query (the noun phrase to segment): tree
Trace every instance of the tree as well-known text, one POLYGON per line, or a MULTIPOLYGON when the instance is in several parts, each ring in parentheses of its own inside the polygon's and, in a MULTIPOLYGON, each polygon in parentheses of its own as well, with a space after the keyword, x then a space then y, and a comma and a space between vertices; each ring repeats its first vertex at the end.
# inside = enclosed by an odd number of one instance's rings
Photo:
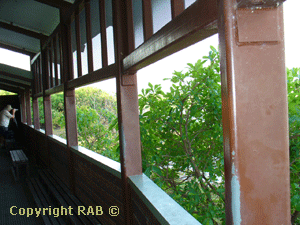
POLYGON ((223 222, 225 216, 224 209, 224 171, 221 117, 221 93, 220 78, 219 55, 215 48, 211 47, 208 58, 204 56, 204 60, 198 60, 195 65, 188 64, 188 72, 175 72, 170 80, 173 84, 169 92, 165 93, 161 90, 161 86, 149 84, 149 88, 143 91, 139 98, 141 136, 144 173, 152 179, 197 219, 204 224, 219 224, 223 222))
POLYGON ((117 126, 115 127, 110 125, 114 125, 117 118, 117 105, 115 97, 114 97, 99 89, 95 88, 88 87, 76 90, 76 103, 78 134, 78 140, 80 145, 92 150, 117 161, 120 161, 119 157, 118 146, 119 141, 118 140, 117 126))
POLYGON ((294 68, 292 69, 287 69, 287 80, 289 111, 289 115, 290 149, 290 172, 291 194, 291 206, 292 220, 292 224, 300 224, 300 68, 294 68))

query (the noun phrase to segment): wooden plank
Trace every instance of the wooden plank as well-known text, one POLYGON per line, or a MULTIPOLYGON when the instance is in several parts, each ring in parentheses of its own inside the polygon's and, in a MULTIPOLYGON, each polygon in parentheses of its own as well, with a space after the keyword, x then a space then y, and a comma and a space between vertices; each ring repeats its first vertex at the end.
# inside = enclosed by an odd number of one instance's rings
POLYGON ((143 21, 144 39, 145 41, 149 39, 153 34, 153 24, 152 11, 152 7, 151 0, 142 0, 143 14, 143 21))
POLYGON ((75 26, 76 38, 77 54, 77 63, 78 77, 81 77, 82 75, 82 67, 81 50, 81 45, 80 28, 80 21, 79 14, 78 10, 76 10, 75 17, 75 26))
MULTIPOLYGON (((42 208, 45 206, 42 203, 42 202, 38 195, 38 190, 35 189, 37 188, 35 188, 30 180, 28 180, 27 183, 30 190, 33 196, 34 200, 38 207, 38 208, 42 208)), ((45 223, 46 224, 51 224, 50 220, 49 220, 48 216, 42 213, 41 215, 43 220, 45 223)))
POLYGON ((38 39, 44 39, 44 40, 48 38, 49 37, 40 33, 35 32, 27 29, 10 24, 3 22, 0 21, 0 27, 5 29, 13 31, 24 35, 38 39))
POLYGON ((184 11, 185 7, 184 4, 184 0, 171 0, 171 4, 172 18, 173 19, 177 16, 184 11))
POLYGON ((124 72, 131 71, 131 73, 140 69, 169 55, 208 37, 218 32, 217 25, 217 17, 218 13, 217 6, 217 0, 198 0, 192 5, 151 37, 148 41, 144 42, 140 47, 123 59, 124 72))
POLYGON ((92 44, 92 40, 91 23, 90 0, 86 0, 85 2, 85 6, 86 24, 86 37, 87 41, 88 59, 88 73, 92 73, 94 69, 93 68, 93 57, 92 44))
POLYGON ((89 84, 104 80, 115 77, 117 73, 117 68, 116 64, 113 64, 108 66, 93 72, 92 73, 81 77, 74 80, 70 81, 67 83, 67 87, 68 89, 72 88, 76 88, 89 84))
POLYGON ((103 68, 107 66, 108 64, 108 60, 107 43, 106 25, 106 19, 105 4, 105 0, 99 0, 100 20, 100 26, 101 38, 101 42, 102 60, 102 66, 103 68))
POLYGON ((53 43, 54 59, 54 70, 55 74, 54 72, 55 76, 55 86, 59 85, 58 84, 58 67, 57 63, 58 65, 57 52, 57 35, 53 38, 53 41, 52 45, 53 43))

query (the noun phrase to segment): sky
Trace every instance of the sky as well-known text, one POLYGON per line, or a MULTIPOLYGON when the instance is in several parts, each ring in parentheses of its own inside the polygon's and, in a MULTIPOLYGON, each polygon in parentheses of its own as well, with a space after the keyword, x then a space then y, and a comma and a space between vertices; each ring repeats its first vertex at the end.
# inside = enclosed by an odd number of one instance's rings
MULTIPOLYGON (((137 75, 138 79, 138 92, 141 93, 141 89, 148 87, 148 83, 157 84, 161 84, 164 91, 168 91, 171 84, 167 81, 163 81, 164 78, 171 77, 174 71, 185 71, 188 62, 194 64, 197 60, 208 54, 210 45, 214 46, 216 49, 218 46, 218 35, 214 35, 206 39, 167 57, 138 71, 137 75)), ((295 67, 300 67, 300 57, 298 57, 300 50, 300 31, 295 25, 299 19, 297 18, 300 6, 300 0, 287 0, 284 4, 285 41, 286 61, 286 67, 290 68, 295 67)), ((11 53, 11 51, 0 48, 0 63, 2 63, 14 66, 18 63, 18 67, 29 70, 30 68, 30 62, 28 57, 24 55, 11 53)), ((114 95, 116 91, 115 79, 111 79, 109 80, 100 82, 92 85, 114 95)))

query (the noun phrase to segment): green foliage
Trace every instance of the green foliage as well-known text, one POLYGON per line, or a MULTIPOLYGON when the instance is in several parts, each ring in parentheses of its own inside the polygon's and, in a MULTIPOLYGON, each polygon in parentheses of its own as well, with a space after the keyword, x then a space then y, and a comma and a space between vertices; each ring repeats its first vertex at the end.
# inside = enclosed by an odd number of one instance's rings
POLYGON ((143 168, 144 172, 196 218, 205 224, 224 223, 224 199, 224 185, 223 152, 221 118, 221 95, 219 55, 215 48, 211 47, 210 55, 194 64, 188 64, 188 72, 175 72, 170 80, 173 84, 169 92, 164 93, 159 85, 153 85, 149 82, 149 88, 142 90, 139 100, 140 120, 143 162, 143 168))
POLYGON ((65 130, 65 126, 64 107, 64 96, 62 91, 61 93, 59 93, 51 95, 52 112, 52 116, 53 132, 54 134, 63 138, 66 138, 65 130))
MULTIPOLYGON (((119 151, 117 151, 118 140, 117 125, 113 128, 110 127, 117 116, 116 108, 117 106, 115 98, 97 88, 85 87, 76 90, 76 110, 78 138, 79 145, 108 157, 119 162, 119 151)), ((51 96, 52 108, 52 118, 54 134, 65 138, 64 100, 63 93, 59 93, 51 96)))
POLYGON ((1 96, 4 95, 17 95, 17 93, 15 93, 3 90, 0 90, 0 94, 1 96))
POLYGON ((115 97, 112 96, 103 91, 96 88, 87 87, 76 90, 76 102, 78 134, 78 140, 80 145, 99 153, 112 159, 119 162, 119 152, 117 151, 118 143, 118 133, 116 128, 109 128, 113 122, 117 117, 117 106, 115 97))
POLYGON ((292 218, 293 224, 300 224, 300 70, 299 68, 287 69, 287 80, 289 111, 289 120, 290 142, 290 171, 291 193, 291 204, 292 218))

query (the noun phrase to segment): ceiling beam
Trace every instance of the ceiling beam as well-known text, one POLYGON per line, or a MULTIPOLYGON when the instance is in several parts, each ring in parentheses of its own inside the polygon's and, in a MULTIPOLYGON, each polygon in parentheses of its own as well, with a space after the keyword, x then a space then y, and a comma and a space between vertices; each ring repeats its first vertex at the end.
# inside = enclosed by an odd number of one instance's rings
POLYGON ((10 73, 4 71, 0 71, 0 75, 8 76, 8 77, 21 80, 26 82, 31 83, 32 81, 32 79, 25 77, 10 73))
POLYGON ((3 90, 11 92, 18 93, 23 90, 25 90, 18 87, 8 85, 4 84, 0 84, 0 89, 3 90))
POLYGON ((38 39, 45 39, 49 36, 44 35, 40 33, 35 32, 15 25, 3 22, 0 21, 0 27, 5 29, 10 30, 15 32, 20 33, 24 35, 38 39))
POLYGON ((3 83, 14 85, 19 87, 30 88, 31 88, 31 85, 26 84, 21 82, 13 81, 8 79, 2 78, 0 78, 0 84, 3 83))
POLYGON ((34 0, 41 3, 46 4, 53 7, 61 9, 64 8, 70 8, 68 7, 72 6, 72 4, 64 1, 62 0, 34 0))
POLYGON ((0 47, 9 50, 23 54, 27 55, 31 57, 35 57, 33 56, 37 53, 29 51, 25 49, 23 49, 16 47, 5 44, 0 42, 0 47))

